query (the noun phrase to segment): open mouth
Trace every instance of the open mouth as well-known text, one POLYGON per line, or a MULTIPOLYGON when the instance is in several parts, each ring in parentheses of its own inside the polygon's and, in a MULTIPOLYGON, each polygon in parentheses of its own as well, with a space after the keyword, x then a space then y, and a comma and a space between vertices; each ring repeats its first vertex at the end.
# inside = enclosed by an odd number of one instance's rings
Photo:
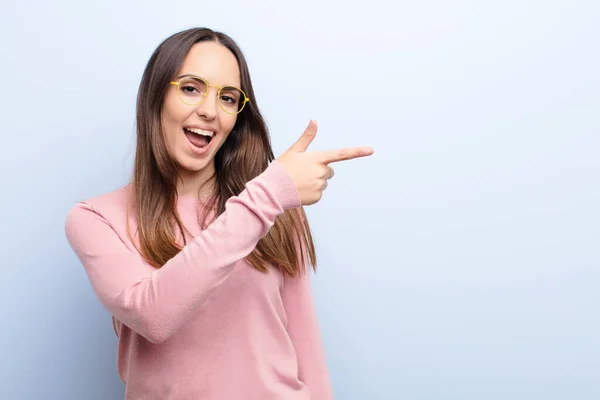
POLYGON ((215 132, 194 128, 183 128, 184 133, 188 139, 194 146, 199 148, 203 148, 209 144, 215 135, 215 132))

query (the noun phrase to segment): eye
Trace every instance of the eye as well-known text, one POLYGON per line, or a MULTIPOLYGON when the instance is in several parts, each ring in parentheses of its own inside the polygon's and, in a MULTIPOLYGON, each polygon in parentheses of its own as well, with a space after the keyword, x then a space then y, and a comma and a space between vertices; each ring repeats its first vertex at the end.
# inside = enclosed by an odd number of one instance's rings
POLYGON ((194 92, 198 92, 197 88, 194 88, 196 87, 189 85, 185 85, 187 86, 183 86, 179 89, 183 90, 181 91, 187 94, 194 94, 194 92))
POLYGON ((206 85, 204 81, 192 77, 188 77, 183 79, 180 83, 179 88, 180 93, 186 97, 194 98, 198 98, 205 95, 206 91, 206 85))
POLYGON ((240 90, 235 87, 230 86, 226 86, 221 89, 220 96, 220 101, 228 105, 233 106, 237 105, 243 96, 240 90))
POLYGON ((229 104, 235 104, 237 103, 237 99, 231 96, 226 95, 222 95, 221 98, 222 101, 224 101, 229 104))

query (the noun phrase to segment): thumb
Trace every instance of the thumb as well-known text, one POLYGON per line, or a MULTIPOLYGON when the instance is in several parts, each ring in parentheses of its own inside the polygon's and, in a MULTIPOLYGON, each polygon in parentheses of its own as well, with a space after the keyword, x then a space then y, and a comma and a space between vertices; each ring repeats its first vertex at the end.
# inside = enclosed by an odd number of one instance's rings
POLYGON ((308 126, 303 133, 299 139, 291 146, 289 150, 293 152, 305 152, 315 137, 317 132, 317 125, 315 121, 311 120, 308 126))

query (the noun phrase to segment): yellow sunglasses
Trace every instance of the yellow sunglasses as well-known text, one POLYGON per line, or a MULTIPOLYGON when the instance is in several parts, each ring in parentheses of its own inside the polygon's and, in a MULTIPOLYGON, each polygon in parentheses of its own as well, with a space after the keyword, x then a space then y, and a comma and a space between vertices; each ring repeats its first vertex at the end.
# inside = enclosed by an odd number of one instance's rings
POLYGON ((196 106, 207 98, 209 89, 212 86, 218 89, 217 97, 220 108, 227 113, 234 115, 240 113, 244 108, 249 99, 241 89, 231 85, 221 86, 210 84, 204 79, 198 76, 188 74, 179 77, 177 81, 170 82, 171 85, 177 86, 180 100, 187 105, 196 106))

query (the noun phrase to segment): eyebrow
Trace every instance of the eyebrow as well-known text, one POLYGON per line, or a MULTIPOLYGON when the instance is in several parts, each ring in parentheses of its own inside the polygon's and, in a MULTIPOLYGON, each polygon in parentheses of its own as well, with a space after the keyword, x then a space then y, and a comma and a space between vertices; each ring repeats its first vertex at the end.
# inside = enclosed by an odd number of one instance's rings
MULTIPOLYGON (((193 74, 185 74, 177 77, 176 80, 178 80, 185 77, 200 78, 202 78, 198 76, 193 74)), ((222 87, 226 87, 228 86, 237 87, 236 85, 228 84, 220 86, 222 87)), ((202 79, 204 79, 203 77, 202 79)))

